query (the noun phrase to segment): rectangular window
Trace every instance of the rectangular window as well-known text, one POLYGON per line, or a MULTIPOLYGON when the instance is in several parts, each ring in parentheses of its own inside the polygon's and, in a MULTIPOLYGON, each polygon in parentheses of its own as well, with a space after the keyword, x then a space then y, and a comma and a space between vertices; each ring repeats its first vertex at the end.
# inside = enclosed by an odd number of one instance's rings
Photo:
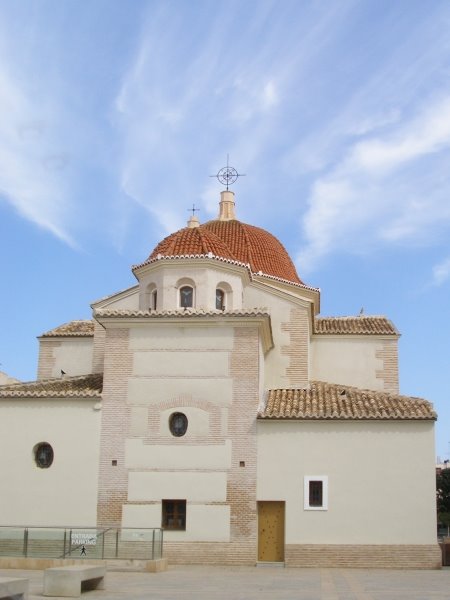
POLYGON ((162 528, 168 530, 186 530, 186 500, 162 500, 162 528))
POLYGON ((328 510, 328 476, 304 476, 304 510, 328 510))
POLYGON ((323 482, 319 480, 320 481, 316 481, 312 480, 314 481, 309 481, 309 507, 323 507, 323 482))

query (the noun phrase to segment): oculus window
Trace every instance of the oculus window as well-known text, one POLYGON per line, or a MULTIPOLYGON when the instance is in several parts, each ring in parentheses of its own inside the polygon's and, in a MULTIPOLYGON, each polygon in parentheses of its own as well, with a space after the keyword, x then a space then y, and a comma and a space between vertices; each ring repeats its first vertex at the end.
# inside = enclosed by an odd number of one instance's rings
POLYGON ((162 500, 162 528, 168 530, 180 530, 184 531, 186 528, 186 500, 162 500))
POLYGON ((52 446, 46 442, 41 442, 34 447, 34 457, 36 464, 39 468, 49 468, 53 462, 54 454, 52 446))
POLYGON ((177 437, 181 437, 185 435, 187 430, 188 424, 188 420, 185 414, 180 412, 174 412, 169 418, 169 429, 173 436, 177 437))
POLYGON ((328 476, 304 476, 304 510, 328 510, 328 476))

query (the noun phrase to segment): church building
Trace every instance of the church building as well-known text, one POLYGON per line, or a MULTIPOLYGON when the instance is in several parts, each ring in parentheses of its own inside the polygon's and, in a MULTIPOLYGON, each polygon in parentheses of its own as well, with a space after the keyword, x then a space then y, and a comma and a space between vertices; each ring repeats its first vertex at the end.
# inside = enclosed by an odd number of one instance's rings
POLYGON ((37 381, 0 385, 0 476, 0 525, 147 528, 164 528, 164 554, 171 563, 249 565, 266 562, 298 567, 334 567, 439 568, 442 559, 436 537, 434 450, 435 411, 427 400, 399 395, 398 330, 386 316, 320 316, 320 290, 304 284, 283 245, 270 232, 237 220, 233 191, 221 192, 218 218, 202 224, 193 216, 186 227, 164 238, 143 262, 131 268, 137 284, 92 303, 92 320, 71 321, 41 335, 37 381))

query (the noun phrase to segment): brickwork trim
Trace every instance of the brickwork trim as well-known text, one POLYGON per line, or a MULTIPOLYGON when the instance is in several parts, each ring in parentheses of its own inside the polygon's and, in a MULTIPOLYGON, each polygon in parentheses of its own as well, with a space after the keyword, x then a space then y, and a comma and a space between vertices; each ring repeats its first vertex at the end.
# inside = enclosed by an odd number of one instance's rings
POLYGON ((293 308, 290 312, 290 320, 281 324, 281 330, 289 334, 289 344, 281 346, 281 354, 288 357, 289 363, 286 372, 288 387, 304 387, 308 385, 309 371, 309 335, 310 337, 308 314, 304 308, 293 308))
POLYGON ((37 380, 51 378, 53 372, 53 368, 55 364, 55 349, 61 347, 61 341, 57 340, 42 340, 41 338, 39 346, 38 373, 37 380))
POLYGON ((304 545, 285 545, 285 562, 287 567, 318 568, 365 568, 400 569, 441 569, 441 553, 438 543, 431 545, 304 545))
POLYGON ((398 357, 398 348, 397 339, 386 339, 382 341, 382 347, 376 351, 376 358, 382 361, 382 369, 376 371, 376 378, 383 380, 383 390, 390 393, 398 394, 399 390, 398 357))
POLYGON ((168 559, 169 564, 174 565, 205 565, 238 566, 255 566, 257 561, 255 540, 250 543, 245 543, 243 540, 238 543, 210 542, 170 542, 164 541, 164 558, 168 559))

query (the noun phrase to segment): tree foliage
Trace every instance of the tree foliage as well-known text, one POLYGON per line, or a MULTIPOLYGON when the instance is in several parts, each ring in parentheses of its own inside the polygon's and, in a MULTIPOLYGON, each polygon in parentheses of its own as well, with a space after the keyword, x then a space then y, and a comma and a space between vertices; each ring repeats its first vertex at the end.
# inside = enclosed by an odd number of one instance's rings
POLYGON ((450 524, 450 468, 444 469, 439 472, 436 477, 437 503, 437 512, 439 521, 446 524, 450 524))

